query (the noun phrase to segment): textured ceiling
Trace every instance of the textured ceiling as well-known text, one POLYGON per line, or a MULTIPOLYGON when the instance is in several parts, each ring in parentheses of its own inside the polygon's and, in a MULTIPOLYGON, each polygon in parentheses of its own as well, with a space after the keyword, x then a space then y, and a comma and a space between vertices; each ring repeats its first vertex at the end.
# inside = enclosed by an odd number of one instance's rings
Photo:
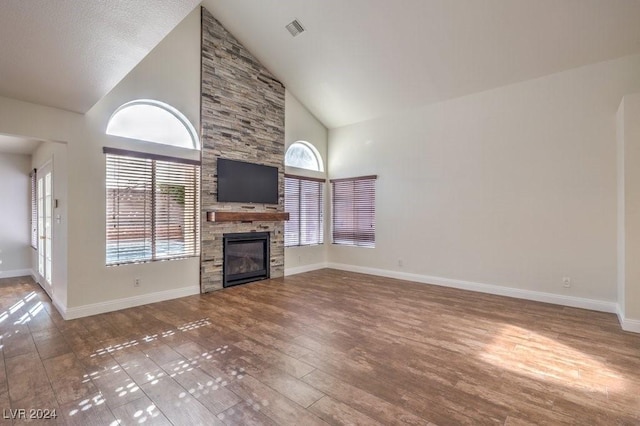
POLYGON ((640 52, 640 0, 339 0, 204 0, 203 5, 269 69, 273 72, 310 111, 328 127, 336 127, 399 111, 405 108, 440 101, 513 83, 584 65, 640 52), (296 17, 307 31, 293 39, 284 26, 296 17))
MULTIPOLYGON (((579 66, 640 52, 640 0, 405 0, 398 2, 383 0, 204 0, 203 4, 328 127, 336 127, 399 111, 403 109, 481 91, 579 66), (308 31, 293 39, 284 27, 296 17, 308 31)), ((198 0, 172 0, 103 1, 71 0, 47 1, 0 0, 0 95, 84 113, 109 91, 198 4, 198 0)))
POLYGON ((199 4, 199 0, 53 0, 0 0, 0 95, 78 112, 85 112, 107 93, 131 70, 190 12, 199 4))
POLYGON ((15 154, 20 154, 29 155, 33 153, 41 143, 41 141, 19 137, 4 135, 0 134, 0 153, 15 154))

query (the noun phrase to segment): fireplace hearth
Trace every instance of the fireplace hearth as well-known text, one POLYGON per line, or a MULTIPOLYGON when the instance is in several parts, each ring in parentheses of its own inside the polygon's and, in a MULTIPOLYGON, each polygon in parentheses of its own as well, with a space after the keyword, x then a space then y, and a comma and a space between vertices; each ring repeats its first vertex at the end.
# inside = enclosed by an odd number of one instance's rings
POLYGON ((232 286, 269 278, 269 232, 252 232, 250 233, 235 233, 223 235, 223 254, 224 258, 223 265, 223 286, 228 287, 232 286))

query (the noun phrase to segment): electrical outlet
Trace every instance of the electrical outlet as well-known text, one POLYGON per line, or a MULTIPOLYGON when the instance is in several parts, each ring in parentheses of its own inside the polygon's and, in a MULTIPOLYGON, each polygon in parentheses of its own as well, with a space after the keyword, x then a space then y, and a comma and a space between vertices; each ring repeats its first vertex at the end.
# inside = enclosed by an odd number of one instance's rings
POLYGON ((571 286, 571 278, 569 277, 563 277, 562 281, 563 283, 563 287, 566 288, 570 288, 571 286))
POLYGON ((139 278, 135 278, 134 281, 134 287, 140 287, 141 281, 139 278))
POLYGON ((403 261, 402 259, 398 259, 397 263, 398 265, 398 267, 403 267, 403 261))

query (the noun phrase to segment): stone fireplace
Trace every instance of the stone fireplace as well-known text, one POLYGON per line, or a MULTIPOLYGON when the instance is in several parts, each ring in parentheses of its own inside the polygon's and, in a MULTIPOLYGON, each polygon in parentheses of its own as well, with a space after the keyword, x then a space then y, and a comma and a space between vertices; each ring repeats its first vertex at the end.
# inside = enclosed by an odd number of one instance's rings
MULTIPOLYGON (((276 278, 284 276, 284 221, 270 216, 284 213, 284 123, 285 87, 225 29, 206 9, 202 7, 201 74, 201 127, 202 142, 201 197, 201 292, 207 292, 238 284, 244 280, 261 278, 242 276, 246 271, 228 281, 225 275, 225 269, 230 267, 225 259, 226 237, 230 234, 266 234, 265 266, 262 278, 276 278), (219 202, 217 198, 217 158, 222 158, 269 166, 278 167, 278 204, 219 202), (229 214, 245 213, 254 215, 249 219, 245 217, 229 220, 206 220, 212 213, 229 214)), ((253 257, 244 257, 240 266, 253 265, 253 257)), ((241 258, 244 254, 235 254, 241 258)))

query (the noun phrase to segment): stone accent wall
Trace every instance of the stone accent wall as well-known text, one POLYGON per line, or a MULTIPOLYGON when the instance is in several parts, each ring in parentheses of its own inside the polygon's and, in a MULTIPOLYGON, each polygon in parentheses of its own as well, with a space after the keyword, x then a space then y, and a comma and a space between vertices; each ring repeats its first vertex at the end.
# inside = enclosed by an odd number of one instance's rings
POLYGON ((223 272, 223 234, 239 232, 270 232, 270 277, 275 278, 284 276, 284 222, 222 223, 206 222, 206 211, 239 211, 284 212, 284 123, 285 89, 206 9, 202 8, 202 65, 201 102, 202 165, 201 264, 201 289, 203 293, 222 288, 223 272), (227 203, 217 203, 217 161, 218 157, 279 167, 279 205, 227 203))

